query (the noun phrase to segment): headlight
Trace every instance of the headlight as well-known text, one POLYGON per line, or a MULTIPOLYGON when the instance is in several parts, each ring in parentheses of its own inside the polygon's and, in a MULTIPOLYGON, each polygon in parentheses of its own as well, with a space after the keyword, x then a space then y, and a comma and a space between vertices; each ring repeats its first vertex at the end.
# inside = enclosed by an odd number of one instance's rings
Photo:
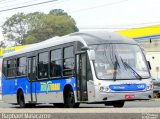
POLYGON ((104 91, 104 87, 102 86, 98 89, 102 92, 104 91))
POLYGON ((106 86, 105 91, 108 92, 109 90, 108 86, 107 88, 106 86))
POLYGON ((147 89, 148 90, 150 90, 150 86, 148 84, 147 89))
POLYGON ((149 90, 153 89, 153 84, 151 83, 147 85, 147 90, 149 90))
POLYGON ((109 90, 109 88, 108 87, 100 86, 99 89, 100 92, 108 92, 109 90))

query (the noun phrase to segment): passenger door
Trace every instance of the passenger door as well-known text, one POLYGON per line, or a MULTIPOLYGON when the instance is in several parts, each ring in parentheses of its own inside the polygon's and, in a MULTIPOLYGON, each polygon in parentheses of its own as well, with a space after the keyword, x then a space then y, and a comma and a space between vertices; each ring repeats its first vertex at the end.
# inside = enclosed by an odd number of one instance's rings
POLYGON ((36 79, 36 57, 35 56, 33 57, 29 57, 28 60, 28 76, 30 83, 30 95, 31 103, 33 103, 37 101, 36 92, 36 82, 34 82, 36 79))
POLYGON ((86 53, 79 53, 81 54, 77 54, 76 57, 76 70, 77 84, 76 82, 77 88, 77 97, 78 101, 86 101, 88 100, 87 85, 87 59, 86 55, 87 57, 86 53))

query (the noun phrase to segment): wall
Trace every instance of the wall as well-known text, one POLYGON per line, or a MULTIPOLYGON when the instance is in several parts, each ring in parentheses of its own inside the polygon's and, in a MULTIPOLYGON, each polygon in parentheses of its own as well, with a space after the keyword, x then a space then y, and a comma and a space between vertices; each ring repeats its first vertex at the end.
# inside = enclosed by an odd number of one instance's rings
POLYGON ((151 73, 152 77, 160 81, 160 52, 147 52, 146 55, 147 60, 150 61, 151 66, 152 70, 151 68, 151 73))

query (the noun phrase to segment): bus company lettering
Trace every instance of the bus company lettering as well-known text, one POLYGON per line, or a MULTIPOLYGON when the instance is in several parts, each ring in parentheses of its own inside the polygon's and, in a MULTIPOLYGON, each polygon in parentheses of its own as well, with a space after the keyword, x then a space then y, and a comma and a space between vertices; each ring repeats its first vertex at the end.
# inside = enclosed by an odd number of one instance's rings
POLYGON ((60 83, 53 83, 50 81, 46 82, 42 82, 40 83, 41 85, 40 86, 40 90, 43 91, 53 91, 60 90, 60 83))
POLYGON ((125 89, 125 87, 123 86, 114 86, 114 89, 125 89))

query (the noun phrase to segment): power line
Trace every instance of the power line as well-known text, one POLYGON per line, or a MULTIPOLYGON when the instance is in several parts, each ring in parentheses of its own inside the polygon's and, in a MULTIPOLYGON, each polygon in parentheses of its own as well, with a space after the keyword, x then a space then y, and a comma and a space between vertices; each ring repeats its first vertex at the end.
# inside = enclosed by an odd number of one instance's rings
MULTIPOLYGON (((130 29, 143 28, 141 27, 106 27, 108 26, 104 27, 96 27, 92 26, 94 27, 79 27, 77 28, 84 29, 130 29)), ((160 29, 160 26, 152 26, 148 27, 150 26, 146 27, 148 26, 144 27, 144 28, 149 29, 156 28, 160 29)))
MULTIPOLYGON (((1 12, 9 11, 17 9, 29 7, 38 5, 42 4, 51 3, 49 2, 59 1, 57 0, 49 0, 51 1, 47 1, 33 4, 21 6, 7 9, 1 10, 0 11, 1 12)), ((87 10, 89 10, 101 7, 114 5, 115 4, 120 4, 120 3, 128 1, 129 0, 121 0, 121 1, 110 3, 105 4, 101 5, 88 8, 78 10, 72 11, 70 12, 79 12, 87 10)), ((5 1, 7 0, 3 0, 5 1)))
POLYGON ((125 29, 140 28, 144 28, 142 27, 149 28, 160 28, 160 21, 156 21, 154 22, 148 22, 133 24, 129 24, 115 25, 101 26, 82 26, 78 28, 87 29, 125 29), (141 26, 143 25, 149 25, 147 26, 141 26))
POLYGON ((4 2, 9 0, 0 0, 0 2, 4 2))
MULTIPOLYGON (((1 0, 0 2, 2 6, 2 4, 5 4, 9 3, 13 2, 13 1, 13 0, 1 0)), ((14 2, 17 1, 19 0, 14 0, 15 1, 14 2)))
MULTIPOLYGON (((18 5, 22 5, 23 3, 23 5, 27 3, 38 1, 39 0, 30 0, 32 1, 28 1, 21 3, 16 4, 16 7, 18 5)), ((11 5, 1 7, 1 9, 4 8, 13 6, 15 4, 11 5)), ((10 1, 6 2, 5 4, 9 2, 10 1)), ((15 2, 17 0, 13 1, 15 2)), ((3 2, 3 4, 4 4, 4 3, 3 2)))
POLYGON ((69 12, 71 13, 84 11, 89 10, 95 9, 101 7, 111 6, 117 4, 119 4, 130 0, 122 0, 120 1, 109 3, 104 4, 97 6, 95 6, 87 8, 77 10, 71 11, 69 12))
MULTIPOLYGON (((78 28, 85 29, 130 29, 139 28, 143 28, 141 27, 80 27, 78 28)), ((150 26, 152 27, 146 27, 147 29, 158 28, 159 30, 160 26, 158 27, 159 26, 155 27, 150 26)))
MULTIPOLYGON (((160 23, 160 22, 147 22, 149 23, 144 23, 134 24, 130 24, 126 25, 128 24, 124 25, 113 26, 111 27, 112 26, 106 27, 87 27, 89 28, 85 27, 81 27, 81 28, 85 28, 86 29, 90 28, 97 29, 95 28, 106 29, 122 29, 126 28, 124 29, 132 28, 127 26, 140 25, 151 24, 156 23, 160 23)), ((125 2, 129 0, 122 0, 120 1, 114 2, 101 5, 88 8, 78 10, 72 11, 70 12, 78 12, 86 10, 89 10, 101 7, 113 5, 123 3, 121 2, 125 2)), ((28 7, 34 6, 47 3, 58 1, 59 0, 49 0, 51 1, 47 1, 33 4, 22 6, 8 9, 2 10, 0 10, 0 12, 2 12, 12 10, 23 8, 28 7)), ((30 2, 32 1, 27 1, 30 2)), ((136 27, 131 27, 134 28, 136 27)), ((7 0, 3 0, 5 1, 7 0)), ((157 28, 156 26, 155 28, 157 28)))
POLYGON ((0 12, 10 11, 13 10, 23 8, 34 6, 35 6, 48 3, 57 1, 59 0, 49 0, 51 1, 47 1, 33 4, 21 6, 19 7, 10 8, 8 9, 0 10, 0 12))
MULTIPOLYGON (((154 22, 146 22, 134 24, 126 24, 120 25, 116 25, 116 27, 119 26, 117 27, 130 26, 134 26, 147 25, 152 25, 152 26, 156 24, 156 25, 159 24, 160 24, 160 21, 156 21, 154 22)), ((115 26, 114 24, 113 27, 115 26)), ((110 24, 110 26, 111 26, 111 25, 110 24)))

